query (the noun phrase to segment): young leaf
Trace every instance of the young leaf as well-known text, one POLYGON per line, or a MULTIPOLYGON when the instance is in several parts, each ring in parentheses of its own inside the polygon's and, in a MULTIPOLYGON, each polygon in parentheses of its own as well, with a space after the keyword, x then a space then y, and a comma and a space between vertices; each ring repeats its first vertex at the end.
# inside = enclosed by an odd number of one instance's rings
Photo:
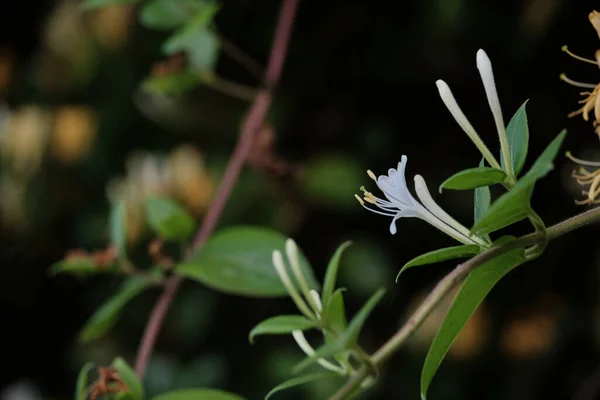
POLYGON ((125 205, 123 201, 117 201, 111 205, 109 220, 109 232, 110 244, 117 249, 117 255, 120 259, 126 256, 127 235, 125 222, 126 220, 126 216, 125 205))
POLYGON ((181 52, 185 52, 189 61, 189 65, 194 72, 208 70, 212 70, 216 63, 219 49, 219 42, 212 33, 205 28, 198 28, 194 27, 193 29, 186 29, 181 32, 177 32, 170 38, 167 41, 163 47, 163 52, 168 55, 181 52))
POLYGON ((195 389, 186 389, 169 392, 163 394, 153 398, 152 400, 245 400, 244 398, 232 393, 226 392, 218 389, 202 388, 195 389))
MULTIPOLYGON (((432 379, 453 342, 478 306, 500 279, 517 266, 525 262, 524 251, 522 247, 503 254, 481 265, 469 274, 453 302, 428 352, 421 374, 421 398, 426 399, 426 394, 432 379)), ((501 243, 508 241, 503 238, 496 242, 501 243)))
POLYGON ((92 257, 83 256, 81 257, 70 257, 53 264, 48 271, 52 276, 61 273, 67 273, 84 275, 88 275, 102 273, 119 273, 119 268, 115 265, 99 266, 92 257))
POLYGON ((346 348, 349 344, 353 344, 357 340, 361 330, 369 315, 385 294, 385 289, 381 288, 374 294, 371 297, 362 307, 352 319, 343 335, 343 342, 346 348))
POLYGON ((86 323, 80 334, 80 341, 86 342, 93 340, 101 336, 105 333, 110 330, 117 320, 120 312, 125 305, 133 298, 139 294, 145 289, 151 285, 150 281, 144 280, 137 278, 128 278, 120 287, 117 292, 104 303, 92 316, 86 323))
POLYGON ((303 316, 297 315, 279 315, 263 321, 252 329, 249 335, 250 344, 254 342, 254 337, 258 335, 269 334, 288 334, 295 330, 299 330, 303 331, 317 326, 317 323, 303 316))
POLYGON ((321 299, 324 305, 328 304, 330 297, 335 289, 337 274, 339 267, 340 259, 345 249, 351 245, 351 241, 347 241, 340 245, 332 257, 329 263, 327 268, 322 291, 321 299))
MULTIPOLYGON (((527 99, 512 117, 506 129, 507 139, 511 157, 513 170, 516 177, 518 176, 524 165, 527 156, 529 135, 526 109, 527 99)), ((503 157, 502 160, 502 168, 506 170, 503 157)))
MULTIPOLYGON (((264 228, 244 226, 239 226, 223 230, 215 234, 197 254, 183 264, 176 266, 176 272, 182 276, 195 280, 215 289, 228 293, 247 296, 267 297, 287 296, 287 291, 281 282, 272 262, 272 254, 274 250, 284 251, 286 237, 278 232, 264 228)), ((314 289, 319 288, 308 262, 299 250, 299 260, 301 269, 310 287, 314 289)))
POLYGON ((154 197, 149 197, 146 202, 146 209, 149 225, 158 235, 167 240, 182 241, 188 238, 193 234, 195 227, 195 222, 191 215, 181 206, 170 199, 154 197))
POLYGON ((90 10, 107 6, 112 5, 128 5, 136 3, 141 0, 85 0, 81 3, 81 7, 85 10, 90 10))
POLYGON ((472 227, 471 232, 481 235, 485 234, 498 230, 522 219, 529 215, 530 199, 533 187, 536 181, 544 176, 553 169, 553 161, 557 154, 567 132, 563 130, 550 144, 538 158, 532 167, 510 190, 495 201, 484 216, 472 227))
POLYGON ((479 187, 492 185, 497 183, 501 183, 506 179, 506 174, 502 171, 498 169, 487 167, 481 167, 477 168, 473 168, 461 171, 453 175, 441 184, 439 188, 440 194, 443 189, 467 190, 479 187))
POLYGON ((412 259, 403 266, 396 277, 396 281, 405 270, 411 267, 436 263, 452 259, 468 257, 478 254, 481 248, 477 245, 460 245, 462 246, 457 246, 439 249, 423 254, 412 259))
POLYGON ((143 81, 141 85, 142 90, 147 92, 176 95, 184 93, 197 85, 201 80, 200 76, 196 73, 193 72, 187 69, 176 72, 163 76, 156 77, 152 76, 143 81))
POLYGON ((339 334, 345 331, 347 326, 347 322, 344 303, 343 297, 343 293, 344 289, 339 288, 328 299, 327 303, 324 303, 325 308, 324 309, 323 319, 328 322, 331 326, 332 330, 339 334))
MULTIPOLYGON (((491 196, 489 187, 485 186, 474 189, 474 225, 481 219, 481 217, 487 213, 491 204, 491 196)), ((483 167, 485 164, 483 158, 480 163, 479 167, 483 167)))
POLYGON ((128 387, 128 400, 141 400, 144 398, 143 387, 139 379, 134 371, 124 359, 120 357, 116 357, 112 363, 112 367, 118 371, 121 378, 128 387))
POLYGON ((78 375, 76 386, 75 397, 76 400, 86 400, 89 393, 87 392, 88 382, 88 376, 91 369, 95 366, 93 362, 88 362, 83 366, 78 375))
POLYGON ((317 373, 294 378, 286 381, 280 384, 274 388, 265 396, 265 400, 267 400, 273 395, 278 392, 297 386, 319 380, 333 377, 337 377, 341 376, 333 372, 317 373))
POLYGON ((149 0, 142 8, 140 14, 140 22, 145 28, 160 30, 168 30, 177 29, 192 19, 198 13, 207 7, 213 7, 213 2, 209 0, 149 0))

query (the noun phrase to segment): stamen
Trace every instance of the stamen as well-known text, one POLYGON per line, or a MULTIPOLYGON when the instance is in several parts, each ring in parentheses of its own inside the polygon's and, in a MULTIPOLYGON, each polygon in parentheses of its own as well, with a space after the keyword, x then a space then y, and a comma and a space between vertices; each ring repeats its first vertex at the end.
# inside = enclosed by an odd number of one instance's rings
POLYGON ((369 192, 365 192, 364 195, 364 200, 372 204, 376 205, 377 203, 375 196, 373 194, 369 192))
POLYGON ((375 175, 371 170, 367 170, 367 173, 370 178, 376 182, 377 182, 377 179, 375 175))
POLYGON ((571 52, 565 44, 561 49, 563 51, 572 57, 578 60, 596 65, 598 65, 596 61, 591 59, 585 58, 577 55, 571 52))
POLYGON ((354 195, 355 197, 362 206, 365 206, 364 202, 361 197, 360 197, 356 194, 354 195))
POLYGON ((574 157, 569 150, 566 153, 566 157, 575 162, 581 165, 596 167, 600 167, 600 162, 596 162, 588 161, 574 157))
POLYGON ((595 89, 597 85, 582 82, 576 81, 573 80, 569 78, 563 73, 561 74, 560 75, 560 79, 573 86, 586 88, 595 89))

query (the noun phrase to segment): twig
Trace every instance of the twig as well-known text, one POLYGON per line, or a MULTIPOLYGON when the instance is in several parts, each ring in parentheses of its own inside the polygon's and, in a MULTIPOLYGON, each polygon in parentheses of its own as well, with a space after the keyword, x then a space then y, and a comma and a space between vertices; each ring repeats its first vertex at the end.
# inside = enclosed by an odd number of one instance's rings
POLYGON ((232 42, 225 38, 221 35, 213 31, 214 35, 220 43, 222 50, 241 66, 245 68, 249 72, 257 78, 262 79, 263 76, 262 67, 247 54, 232 42))
MULTIPOLYGON (((580 214, 548 228, 546 234, 540 233, 534 233, 526 235, 503 245, 495 246, 459 265, 441 280, 408 320, 394 335, 371 356, 372 363, 377 366, 381 364, 394 354, 415 331, 439 304, 450 291, 461 283, 471 271, 486 262, 504 253, 514 249, 530 246, 547 240, 551 240, 596 221, 600 220, 600 207, 599 207, 580 214)), ((356 391, 369 372, 366 367, 361 367, 329 400, 343 400, 356 391)))
MULTIPOLYGON (((285 58, 299 0, 284 0, 279 15, 269 60, 265 75, 265 84, 263 89, 259 91, 248 113, 248 119, 244 125, 235 149, 229 160, 224 176, 203 222, 186 255, 189 256, 202 247, 216 226, 246 159, 251 149, 254 138, 263 124, 272 100, 272 92, 279 80, 285 58)), ((154 308, 151 313, 140 344, 135 365, 135 371, 139 378, 143 377, 147 365, 165 316, 175 294, 183 279, 175 274, 167 282, 154 308)))

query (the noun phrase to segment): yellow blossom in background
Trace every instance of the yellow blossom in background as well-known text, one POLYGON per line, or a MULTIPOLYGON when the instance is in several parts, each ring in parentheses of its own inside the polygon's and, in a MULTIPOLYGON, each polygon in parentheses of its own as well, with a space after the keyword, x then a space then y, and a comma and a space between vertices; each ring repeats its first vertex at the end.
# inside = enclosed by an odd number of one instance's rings
POLYGON ((67 164, 73 164, 79 162, 87 153, 91 147, 96 135, 97 127, 97 119, 95 114, 88 108, 84 106, 65 106, 58 109, 55 114, 54 126, 51 139, 51 150, 54 157, 67 164))
POLYGON ((127 5, 120 5, 116 4, 92 10, 86 14, 89 28, 92 34, 101 45, 106 48, 112 50, 117 50, 122 48, 126 44, 128 35, 129 28, 132 22, 132 7, 127 5))
POLYGON ((201 215, 207 208, 215 189, 215 184, 213 180, 206 172, 202 156, 194 147, 187 145, 183 145, 173 151, 169 158, 169 165, 171 170, 173 194, 184 203, 185 206, 196 215, 201 215))

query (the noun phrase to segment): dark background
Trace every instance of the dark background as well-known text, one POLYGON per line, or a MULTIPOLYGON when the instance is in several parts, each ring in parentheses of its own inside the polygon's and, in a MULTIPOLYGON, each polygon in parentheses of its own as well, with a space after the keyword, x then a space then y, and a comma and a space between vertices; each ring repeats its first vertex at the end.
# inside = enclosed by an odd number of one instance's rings
MULTIPOLYGON (((566 150, 590 159, 600 159, 598 138, 581 118, 567 119, 567 114, 576 109, 579 90, 558 80, 561 71, 578 80, 597 83, 598 69, 569 58, 560 48, 565 43, 576 53, 592 58, 600 40, 587 19, 596 2, 557 0, 499 1, 439 0, 390 2, 302 1, 282 79, 270 117, 276 133, 276 153, 300 172, 279 178, 253 171, 245 172, 222 221, 223 226, 242 223, 271 226, 296 239, 320 278, 334 249, 346 239, 356 241, 342 265, 341 284, 347 287, 347 309, 351 315, 380 285, 389 289, 386 297, 368 322, 360 341, 369 352, 379 347, 402 323, 411 304, 452 267, 452 262, 410 271, 396 285, 393 280, 400 267, 412 257, 453 242, 418 219, 400 220, 396 236, 389 235, 389 220, 362 210, 352 197, 362 183, 374 189, 364 171, 384 172, 406 154, 409 159, 407 173, 424 175, 436 200, 465 225, 472 224, 472 193, 449 191, 437 196, 436 186, 456 171, 475 166, 481 157, 443 106, 433 82, 442 77, 450 86, 463 110, 490 148, 497 154, 497 137, 475 62, 476 51, 483 47, 491 58, 506 121, 529 98, 530 153, 526 169, 563 127, 569 131, 554 171, 535 186, 534 208, 549 226, 584 209, 572 202, 581 195, 571 180, 572 163, 562 156, 566 150)), ((25 379, 37 387, 46 399, 71 398, 78 369, 88 360, 107 364, 116 354, 132 360, 156 292, 148 292, 133 301, 109 336, 85 346, 77 343, 77 331, 97 306, 115 289, 119 279, 100 277, 83 281, 66 276, 50 278, 46 269, 72 247, 100 248, 105 244, 106 184, 110 178, 123 173, 126 157, 133 150, 167 151, 180 142, 193 143, 203 154, 208 165, 218 172, 233 146, 246 104, 201 87, 177 100, 178 114, 189 117, 185 123, 165 123, 173 112, 158 109, 151 119, 134 100, 140 82, 160 57, 160 44, 165 35, 138 27, 133 13, 126 44, 115 52, 98 49, 88 78, 53 90, 36 83, 37 59, 45 52, 43 27, 58 2, 6 2, 0 12, 0 47, 13 55, 14 67, 4 98, 11 109, 30 103, 49 108, 65 104, 83 104, 99 113, 99 127, 92 151, 79 165, 66 167, 48 157, 27 194, 29 223, 25 229, 3 222, 0 236, 1 388, 25 379)), ((543 257, 514 271, 493 290, 457 351, 449 355, 432 384, 431 399, 535 399, 600 398, 600 380, 592 376, 600 365, 598 291, 598 226, 590 226, 552 242, 543 257)), ((291 367, 302 355, 290 337, 263 337, 250 347, 246 334, 259 321, 275 314, 295 312, 290 300, 264 300, 227 296, 187 282, 170 310, 146 379, 149 395, 180 387, 207 386, 223 388, 257 400, 277 383, 291 376, 291 367)), ((221 34, 265 65, 279 1, 225 1, 216 21, 221 34)), ((379 385, 364 398, 418 398, 420 371, 433 330, 394 356, 383 369, 379 385)), ((252 86, 254 79, 224 55, 216 68, 223 76, 252 86)), ((332 382, 294 392, 298 398, 325 398, 340 382, 332 382)), ((514 235, 529 232, 527 222, 509 229, 514 235)))

